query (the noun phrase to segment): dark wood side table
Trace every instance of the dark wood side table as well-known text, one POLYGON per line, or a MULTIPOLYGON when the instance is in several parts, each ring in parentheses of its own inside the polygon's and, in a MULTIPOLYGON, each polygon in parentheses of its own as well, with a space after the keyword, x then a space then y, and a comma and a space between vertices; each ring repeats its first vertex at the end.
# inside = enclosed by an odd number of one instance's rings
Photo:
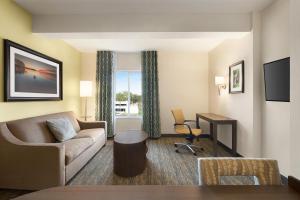
POLYGON ((118 133, 114 138, 114 145, 113 149, 114 155, 114 172, 118 175, 124 177, 132 177, 137 175, 143 172, 146 166, 147 159, 146 154, 148 150, 146 143, 148 136, 145 132, 141 131, 127 131, 129 132, 118 133))
POLYGON ((237 120, 236 120, 226 117, 219 115, 218 115, 211 113, 197 113, 196 116, 196 120, 197 128, 200 128, 199 120, 200 118, 210 123, 210 136, 213 141, 214 156, 218 157, 217 152, 218 134, 217 130, 217 126, 220 124, 228 124, 232 125, 232 152, 234 156, 237 156, 237 120))
POLYGON ((288 185, 295 190, 300 193, 300 180, 299 180, 292 176, 289 176, 288 179, 288 185))

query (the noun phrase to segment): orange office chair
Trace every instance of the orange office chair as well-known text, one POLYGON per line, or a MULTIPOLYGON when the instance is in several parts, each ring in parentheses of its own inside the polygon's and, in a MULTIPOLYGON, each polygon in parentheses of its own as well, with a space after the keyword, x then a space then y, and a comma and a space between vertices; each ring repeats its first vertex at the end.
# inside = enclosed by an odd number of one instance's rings
POLYGON ((171 111, 175 120, 174 129, 175 127, 175 132, 179 134, 185 134, 186 136, 187 143, 175 143, 176 150, 175 150, 178 154, 180 149, 185 148, 189 150, 191 152, 196 156, 197 155, 195 149, 199 149, 202 151, 204 151, 204 149, 198 146, 194 145, 193 144, 194 139, 197 138, 199 141, 199 137, 202 133, 202 130, 200 129, 195 129, 191 128, 190 124, 187 123, 190 122, 195 122, 195 120, 185 120, 184 115, 181 109, 173 109, 171 111))

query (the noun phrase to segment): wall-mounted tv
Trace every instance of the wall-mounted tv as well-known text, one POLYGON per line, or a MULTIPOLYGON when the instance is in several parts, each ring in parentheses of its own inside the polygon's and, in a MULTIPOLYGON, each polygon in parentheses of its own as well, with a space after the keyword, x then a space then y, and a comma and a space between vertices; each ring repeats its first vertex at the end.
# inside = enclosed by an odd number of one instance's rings
POLYGON ((268 63, 264 64, 264 73, 265 87, 265 91, 266 101, 275 101, 286 102, 290 102, 290 58, 287 58, 283 59, 268 63))

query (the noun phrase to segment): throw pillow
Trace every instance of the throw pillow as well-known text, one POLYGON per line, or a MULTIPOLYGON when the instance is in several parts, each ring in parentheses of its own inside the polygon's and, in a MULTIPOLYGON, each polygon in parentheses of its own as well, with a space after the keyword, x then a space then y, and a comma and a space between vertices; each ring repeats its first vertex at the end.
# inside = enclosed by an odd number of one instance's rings
POLYGON ((47 125, 54 136, 58 141, 62 142, 70 139, 76 136, 76 132, 71 122, 66 118, 56 118, 58 119, 54 119, 48 120, 46 121, 47 125))

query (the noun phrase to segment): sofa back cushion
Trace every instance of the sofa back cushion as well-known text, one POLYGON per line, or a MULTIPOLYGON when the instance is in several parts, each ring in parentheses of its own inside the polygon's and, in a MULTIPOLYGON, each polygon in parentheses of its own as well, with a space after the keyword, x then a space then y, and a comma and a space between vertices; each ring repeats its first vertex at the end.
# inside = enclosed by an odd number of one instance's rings
POLYGON ((68 119, 72 124, 77 133, 80 129, 79 125, 73 112, 61 112, 63 113, 58 113, 28 118, 17 120, 6 122, 8 128, 16 138, 20 139, 21 141, 33 143, 51 143, 56 142, 56 140, 52 133, 50 131, 47 125, 46 121, 48 120, 60 118, 64 117, 68 119))

